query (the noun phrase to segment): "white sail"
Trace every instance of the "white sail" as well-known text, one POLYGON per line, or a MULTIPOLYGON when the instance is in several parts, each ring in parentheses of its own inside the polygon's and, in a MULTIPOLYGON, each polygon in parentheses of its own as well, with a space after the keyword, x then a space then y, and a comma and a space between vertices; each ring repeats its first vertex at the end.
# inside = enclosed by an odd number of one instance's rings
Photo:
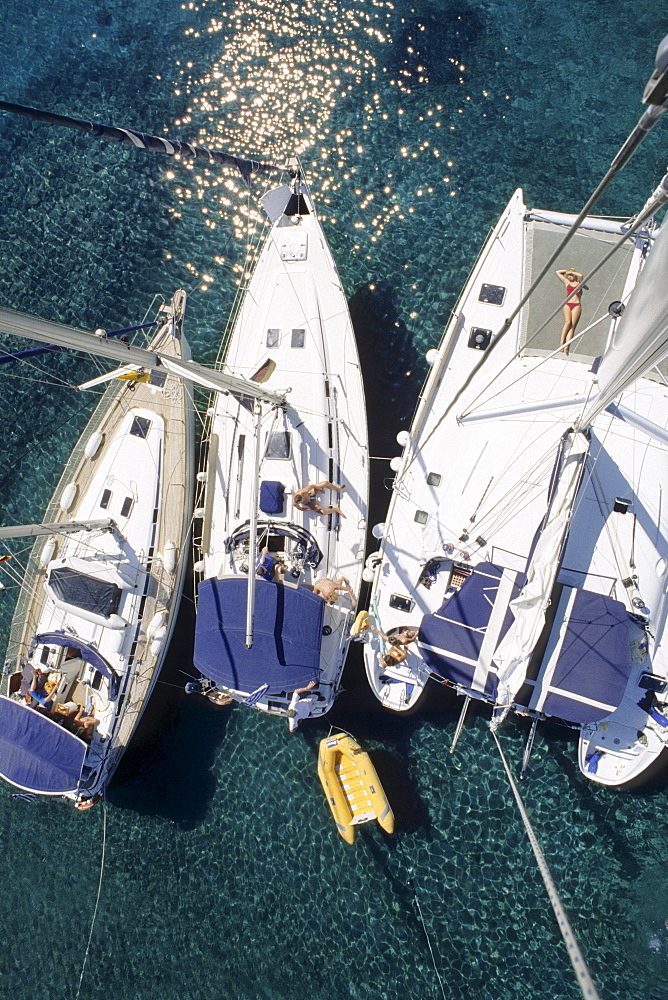
POLYGON ((517 599, 509 604, 515 619, 493 657, 498 670, 497 705, 507 713, 524 681, 530 660, 545 623, 545 615, 553 589, 565 536, 569 526, 572 506, 580 484, 582 467, 589 448, 588 439, 581 433, 573 433, 565 443, 560 459, 557 482, 546 522, 540 535, 527 570, 527 581, 517 599))
POLYGON ((584 410, 579 422, 580 427, 586 427, 631 384, 646 374, 668 355, 668 300, 665 277, 668 272, 668 228, 665 223, 661 229, 627 307, 601 362, 598 373, 598 392, 584 410))

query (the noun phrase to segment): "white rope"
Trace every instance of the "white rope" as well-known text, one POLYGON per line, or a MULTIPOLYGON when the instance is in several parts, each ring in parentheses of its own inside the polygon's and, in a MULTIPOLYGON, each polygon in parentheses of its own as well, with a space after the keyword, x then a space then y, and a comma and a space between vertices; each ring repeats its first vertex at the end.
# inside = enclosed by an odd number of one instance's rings
POLYGON ((496 732, 492 731, 510 785, 538 866, 563 939, 584 1000, 601 1000, 594 984, 560 898, 541 848, 531 824, 518 789, 504 755, 496 732))
POLYGON ((444 984, 438 969, 434 952, 424 918, 417 891, 417 886, 412 874, 412 867, 400 839, 396 843, 401 849, 406 864, 409 871, 409 877, 419 917, 429 949, 432 962, 439 984, 443 1000, 447 1000, 444 984))
POLYGON ((107 813, 106 804, 106 793, 103 792, 102 799, 103 820, 102 849, 99 881, 95 906, 90 928, 87 945, 84 957, 76 993, 75 1000, 79 1000, 82 982, 89 954, 94 927, 98 910, 101 892, 105 862, 106 842, 107 813))

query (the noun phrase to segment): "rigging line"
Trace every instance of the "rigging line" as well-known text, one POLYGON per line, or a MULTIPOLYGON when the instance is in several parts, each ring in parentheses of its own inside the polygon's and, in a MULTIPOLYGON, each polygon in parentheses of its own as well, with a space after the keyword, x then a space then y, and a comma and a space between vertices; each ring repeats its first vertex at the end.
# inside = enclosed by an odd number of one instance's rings
POLYGON ((99 905, 105 864, 107 821, 106 791, 102 793, 102 799, 103 828, 102 835, 102 848, 99 880, 96 900, 87 943, 76 993, 75 1000, 79 1000, 82 982, 90 950, 93 932, 99 905))
MULTIPOLYGON (((480 531, 483 524, 490 534, 492 529, 487 527, 486 519, 492 516, 497 509, 506 510, 508 500, 512 497, 515 503, 521 503, 536 489, 543 490, 545 486, 544 480, 554 465, 554 459, 556 442, 550 442, 548 446, 537 456, 531 466, 523 472, 519 481, 513 471, 513 459, 506 470, 511 480, 511 484, 504 494, 502 495, 480 514, 479 509, 475 519, 476 531, 480 531), (541 480, 536 483, 534 479, 541 480)), ((516 507, 512 516, 517 513, 516 507)), ((540 442, 536 438, 535 445, 540 442)))
POLYGON ((502 750, 497 733, 492 729, 492 734, 496 743, 506 775, 514 797, 551 904, 581 992, 584 1000, 601 1000, 595 986, 560 898, 545 858, 530 821, 520 794, 502 750))
MULTIPOLYGON (((470 414, 474 411, 476 404, 487 388, 494 383, 500 374, 504 371, 516 360, 521 356, 536 334, 532 334, 525 344, 500 372, 491 379, 487 386, 483 388, 470 404, 466 414, 470 414)), ((611 318, 607 311, 574 336, 569 342, 569 348, 586 334, 592 330, 600 323, 611 318)), ((489 403, 528 377, 524 371, 514 381, 503 387, 491 396, 485 397, 484 404, 489 403)), ((549 361, 560 354, 563 348, 560 346, 539 361, 537 365, 532 370, 532 374, 549 361)), ((626 305, 631 296, 632 290, 624 301, 626 305)), ((622 266, 621 262, 615 277, 619 275, 622 266)), ((598 303, 600 308, 603 298, 608 296, 602 296, 598 303)), ((608 282, 608 289, 612 285, 613 278, 608 282)), ((561 378, 563 373, 556 377, 561 378)), ((536 333, 543 329, 542 326, 536 333)))
POLYGON ((50 381, 47 377, 40 379, 14 373, 3 371, 2 376, 2 380, 9 379, 11 378, 30 382, 48 386, 52 388, 66 389, 70 392, 78 387, 67 383, 50 381))
MULTIPOLYGON (((489 356, 508 331, 512 322, 524 306, 559 254, 576 233, 580 223, 586 216, 588 208, 593 204, 592 196, 542 270, 509 318, 505 320, 503 326, 479 361, 472 369, 432 429, 423 445, 430 439, 472 383, 484 364, 488 363, 489 356)), ((573 291, 579 290, 583 287, 585 280, 589 280, 645 221, 642 212, 632 227, 614 244, 612 249, 576 287, 573 291)), ((571 292, 524 344, 523 351, 558 313, 574 292, 571 292)), ((519 352, 503 367, 502 371, 519 356, 519 352)), ((595 193, 597 197, 605 189, 600 186, 595 193)), ((404 471, 409 468, 416 456, 414 454, 404 471)))
POLYGON ((413 873, 413 866, 410 859, 405 852, 401 839, 397 838, 397 845, 400 849, 408 872, 408 878, 411 886, 419 917, 429 950, 433 967, 437 977, 443 1000, 447 1000, 444 984, 441 976, 439 972, 434 951, 429 933, 428 933, 413 873))
MULTIPOLYGON (((559 313, 567 303, 574 293, 566 297, 531 335, 506 364, 491 378, 489 382, 474 399, 462 416, 467 415, 485 389, 516 361, 528 347, 559 313)), ((574 291, 582 289, 591 279, 624 244, 630 235, 642 224, 639 220, 636 225, 630 229, 614 244, 612 248, 582 280, 574 291)), ((561 347, 552 353, 552 357, 561 352, 561 347)), ((484 359, 475 367, 474 372, 480 368, 484 359)), ((492 344, 488 349, 487 354, 491 350, 492 344)), ((605 315, 599 319, 606 319, 605 315)), ((579 336, 585 333, 585 329, 579 336)))

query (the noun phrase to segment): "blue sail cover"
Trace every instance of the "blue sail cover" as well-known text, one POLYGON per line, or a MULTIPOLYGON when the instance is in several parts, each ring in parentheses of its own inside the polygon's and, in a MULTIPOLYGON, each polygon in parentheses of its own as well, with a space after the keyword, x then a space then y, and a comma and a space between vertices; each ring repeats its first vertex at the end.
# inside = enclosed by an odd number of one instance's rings
POLYGON ((497 677, 491 663, 493 652, 514 619, 508 605, 518 595, 525 579, 523 574, 488 563, 482 563, 477 566, 459 589, 443 605, 437 612, 423 617, 419 632, 418 643, 423 660, 434 673, 493 701, 496 695, 497 677))
POLYGON ((255 583, 254 643, 251 649, 245 648, 247 581, 243 576, 230 578, 205 580, 199 585, 195 641, 194 664, 202 674, 221 686, 243 692, 252 692, 265 683, 269 685, 267 693, 289 692, 319 678, 320 652, 325 601, 311 591, 259 579, 255 583))
POLYGON ((120 685, 120 677, 107 662, 97 649, 87 644, 84 640, 63 631, 58 631, 51 633, 44 633, 36 636, 33 641, 31 649, 40 644, 48 645, 65 646, 79 651, 82 661, 89 663, 109 681, 109 693, 112 700, 116 699, 120 685))
POLYGON ((0 775, 14 785, 31 792, 46 794, 61 794, 76 791, 88 746, 81 740, 48 718, 21 702, 11 700, 3 696, 0 700, 0 775))
POLYGON ((614 599, 594 592, 564 588, 562 600, 570 605, 566 619, 558 612, 552 629, 532 700, 531 706, 544 713, 579 725, 603 719, 618 707, 621 702, 632 666, 626 606, 614 599))

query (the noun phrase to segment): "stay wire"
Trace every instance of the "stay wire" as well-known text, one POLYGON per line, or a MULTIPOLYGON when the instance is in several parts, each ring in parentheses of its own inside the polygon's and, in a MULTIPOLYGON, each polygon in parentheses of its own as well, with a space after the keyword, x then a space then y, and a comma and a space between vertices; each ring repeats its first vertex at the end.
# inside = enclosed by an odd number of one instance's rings
POLYGON ((401 839, 397 838, 397 845, 400 849, 402 855, 407 869, 409 882, 412 889, 417 911, 428 946, 432 963, 439 985, 443 1000, 448 1000, 446 993, 444 984, 437 965, 436 958, 429 933, 428 933, 417 889, 417 885, 414 878, 412 864, 404 849, 401 839))
POLYGON ((496 732, 491 730, 499 752, 503 766, 515 800, 550 901, 582 995, 585 1000, 600 1000, 599 994, 595 986, 567 915, 560 898, 545 858, 528 816, 526 809, 503 752, 496 732))
MULTIPOLYGON (((429 437, 433 435, 472 383, 483 365, 487 363, 490 355, 507 333, 512 323, 553 265, 559 255, 570 242, 593 206, 604 192, 617 174, 623 168, 647 134, 665 112, 668 101, 666 104, 648 108, 616 155, 604 177, 586 203, 564 237, 550 256, 536 278, 492 341, 481 359, 472 369, 431 431, 429 437)), ((622 242, 630 236, 644 219, 642 212, 635 224, 623 237, 622 242)), ((404 469, 405 474, 413 460, 404 469)), ((553 315, 558 313, 560 305, 553 315)), ((583 286, 581 281, 578 289, 583 286)))

